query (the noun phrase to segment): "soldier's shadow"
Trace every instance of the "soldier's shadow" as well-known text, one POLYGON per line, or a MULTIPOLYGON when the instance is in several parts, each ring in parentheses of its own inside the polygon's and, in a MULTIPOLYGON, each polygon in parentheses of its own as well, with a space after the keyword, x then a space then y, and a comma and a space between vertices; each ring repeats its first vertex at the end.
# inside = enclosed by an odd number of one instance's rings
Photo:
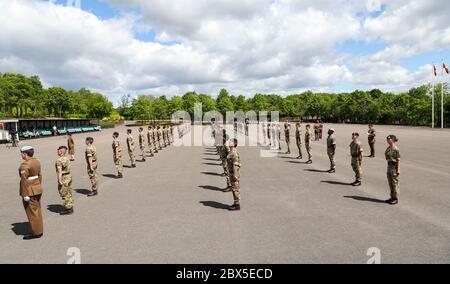
POLYGON ((212 172, 203 172, 201 173, 205 175, 217 176, 221 176, 223 175, 218 173, 212 172))
POLYGON ((104 174, 101 176, 108 178, 115 179, 118 177, 116 175, 112 174, 104 174))
POLYGON ((55 205, 49 205, 47 206, 47 210, 53 213, 59 214, 61 212, 65 209, 64 206, 60 205, 61 204, 57 204, 55 205))
POLYGON ((229 207, 230 206, 219 202, 213 201, 201 201, 198 203, 200 203, 207 207, 211 207, 217 209, 227 210, 229 207))
POLYGON ((75 192, 77 192, 79 194, 83 195, 87 195, 91 193, 91 190, 83 189, 76 189, 75 192))
POLYGON ((24 222, 20 223, 15 223, 11 224, 12 228, 11 229, 16 235, 21 236, 25 236, 31 234, 31 230, 30 223, 28 222, 24 222))
POLYGON ((199 186, 199 188, 207 189, 208 190, 217 191, 224 192, 225 189, 219 188, 220 187, 205 185, 207 186, 199 186))

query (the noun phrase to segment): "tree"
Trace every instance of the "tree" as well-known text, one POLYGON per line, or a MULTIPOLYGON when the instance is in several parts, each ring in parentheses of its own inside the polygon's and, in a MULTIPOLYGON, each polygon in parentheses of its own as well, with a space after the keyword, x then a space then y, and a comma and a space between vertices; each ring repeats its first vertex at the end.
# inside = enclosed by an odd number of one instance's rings
POLYGON ((227 90, 226 89, 222 89, 220 92, 218 97, 216 101, 218 111, 222 113, 224 115, 229 111, 234 111, 234 105, 231 99, 227 90))
POLYGON ((96 93, 92 95, 92 96, 89 100, 87 105, 88 107, 88 116, 91 118, 101 118, 101 119, 110 115, 113 109, 113 106, 111 102, 104 96, 96 93))
POLYGON ((134 119, 143 120, 147 120, 154 119, 152 108, 154 98, 150 96, 146 96, 142 95, 134 99, 132 105, 132 111, 134 119))

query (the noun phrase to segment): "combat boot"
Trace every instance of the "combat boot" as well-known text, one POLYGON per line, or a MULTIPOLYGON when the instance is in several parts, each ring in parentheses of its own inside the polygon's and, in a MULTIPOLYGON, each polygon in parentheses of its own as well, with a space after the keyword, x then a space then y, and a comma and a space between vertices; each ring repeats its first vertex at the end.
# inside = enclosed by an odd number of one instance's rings
POLYGON ((86 196, 88 197, 92 197, 98 195, 98 192, 96 191, 92 191, 91 193, 86 196))
POLYGON ((59 213, 61 215, 70 215, 74 213, 74 212, 73 208, 69 208, 71 209, 66 209, 59 213))
POLYGON ((123 174, 122 173, 118 173, 117 177, 115 178, 119 179, 122 179, 123 178, 123 174))
POLYGON ((240 204, 235 204, 231 206, 227 209, 230 211, 239 211, 240 209, 240 204))

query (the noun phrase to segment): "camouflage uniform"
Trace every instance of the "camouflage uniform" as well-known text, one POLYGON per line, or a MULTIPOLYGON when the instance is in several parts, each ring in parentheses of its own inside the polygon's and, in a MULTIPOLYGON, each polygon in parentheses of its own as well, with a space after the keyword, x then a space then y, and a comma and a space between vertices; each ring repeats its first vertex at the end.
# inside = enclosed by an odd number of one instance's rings
POLYGON ((336 169, 335 154, 335 150, 336 140, 334 134, 332 134, 328 136, 327 141, 327 152, 330 162, 330 170, 334 170, 336 169))
POLYGON ((157 131, 154 127, 151 132, 152 140, 153 149, 155 153, 158 153, 157 140, 157 131))
POLYGON ((296 129, 296 142, 298 149, 299 153, 299 157, 302 157, 302 148, 301 150, 302 144, 302 131, 299 127, 299 129, 296 129))
POLYGON ((145 142, 145 136, 143 132, 140 132, 139 135, 139 144, 141 152, 142 160, 142 161, 146 161, 146 157, 145 142))
POLYGON ((153 144, 152 131, 151 129, 148 129, 147 136, 147 140, 149 149, 149 153, 150 153, 152 157, 154 154, 153 144))
POLYGON ((96 147, 92 145, 91 145, 87 147, 85 152, 86 160, 88 164, 87 172, 91 182, 92 187, 92 191, 94 191, 94 192, 98 190, 98 181, 99 179, 97 169, 98 165, 97 160, 97 154, 96 147), (88 162, 89 157, 92 157, 92 169, 89 168, 89 160, 88 162))
POLYGON ((118 139, 113 139, 112 147, 113 151, 113 159, 117 170, 119 175, 123 174, 123 170, 122 153, 122 148, 118 139), (116 155, 116 150, 117 148, 118 155, 116 155))
POLYGON ((236 148, 233 148, 229 153, 227 157, 227 162, 231 185, 233 193, 234 202, 235 206, 240 204, 240 168, 241 166, 239 154, 236 148))
POLYGON ((308 156, 308 160, 311 161, 312 159, 312 145, 311 147, 312 141, 312 133, 310 129, 307 129, 305 135, 305 146, 308 156))
POLYGON ((127 146, 130 159, 132 166, 135 166, 136 164, 135 149, 133 136, 130 133, 127 137, 127 146))
POLYGON ((290 148, 290 126, 291 125, 287 124, 285 126, 285 139, 287 146, 287 152, 290 154, 291 153, 290 148))
POLYGON ((72 193, 72 178, 70 170, 70 159, 64 156, 58 158, 55 164, 57 174, 58 172, 58 168, 60 167, 62 171, 62 185, 58 183, 58 191, 60 195, 63 200, 65 209, 69 210, 73 208, 74 204, 72 193))
POLYGON ((227 143, 225 142, 224 141, 223 145, 219 146, 219 153, 222 164, 228 187, 231 187, 230 175, 228 167, 227 159, 229 152, 230 154, 230 149, 227 143))
POLYGON ((371 151, 370 157, 375 157, 375 150, 376 136, 376 132, 374 128, 373 128, 369 130, 368 135, 368 142, 370 147, 370 151, 371 151))
POLYGON ((157 137, 159 149, 162 150, 163 147, 161 146, 163 146, 162 141, 163 137, 162 136, 162 131, 163 130, 159 129, 157 131, 157 137))
POLYGON ((389 146, 386 151, 385 154, 386 159, 388 164, 387 169, 387 177, 390 189, 391 194, 391 198, 397 200, 399 195, 400 190, 399 183, 399 177, 397 174, 397 164, 400 160, 400 154, 399 150, 397 146, 392 146, 394 147, 389 146))
POLYGON ((363 150, 359 141, 352 141, 350 145, 350 153, 352 158, 351 160, 351 164, 352 168, 355 173, 355 178, 357 182, 360 182, 362 177, 362 171, 361 166, 359 162, 359 158, 360 154, 363 150))

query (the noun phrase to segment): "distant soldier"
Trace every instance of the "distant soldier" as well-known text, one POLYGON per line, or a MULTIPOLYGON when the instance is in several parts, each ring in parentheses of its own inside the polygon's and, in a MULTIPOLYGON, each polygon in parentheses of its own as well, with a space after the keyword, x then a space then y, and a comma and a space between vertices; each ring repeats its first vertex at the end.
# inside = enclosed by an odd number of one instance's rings
POLYGON ((249 134, 249 125, 250 123, 249 118, 245 118, 245 135, 248 136, 249 134))
POLYGON ((60 195, 63 200, 64 206, 64 210, 59 213, 61 215, 68 215, 73 214, 73 209, 74 203, 72 193, 72 178, 70 168, 70 160, 66 156, 67 150, 67 146, 60 146, 57 151, 58 158, 55 164, 56 171, 57 175, 58 185, 58 191, 60 195))
POLYGON ((317 121, 314 125, 314 140, 317 141, 319 140, 319 122, 317 119, 317 121))
POLYGON ((355 173, 355 182, 352 183, 353 186, 361 186, 362 175, 362 171, 361 167, 362 165, 363 151, 361 144, 359 140, 359 133, 353 133, 352 136, 352 141, 350 145, 351 163, 352 168, 355 173))
POLYGON ((390 189, 391 198, 385 202, 389 204, 394 205, 398 204, 398 198, 400 189, 399 185, 400 169, 400 154, 399 149, 395 144, 399 141, 395 135, 389 135, 387 138, 388 147, 385 153, 385 157, 387 161, 387 177, 390 189))
POLYGON ((229 144, 230 151, 227 157, 227 162, 230 179, 233 195, 234 200, 234 204, 228 208, 232 211, 240 210, 240 173, 241 163, 239 154, 237 150, 238 143, 238 139, 232 139, 229 144))
POLYGON ((172 143, 174 143, 174 125, 170 125, 170 138, 172 143))
POLYGON ((91 137, 87 137, 85 143, 87 147, 86 146, 85 154, 87 165, 87 172, 91 182, 92 188, 92 192, 87 196, 90 197, 98 195, 98 185, 99 179, 97 170, 98 164, 96 147, 93 145, 94 141, 95 140, 91 137))
POLYGON ((163 147, 166 148, 168 146, 167 141, 167 131, 166 126, 163 126, 162 129, 162 133, 163 147))
POLYGON ((263 121, 262 126, 262 131, 263 133, 264 145, 268 144, 267 143, 267 137, 266 139, 267 135, 267 130, 266 125, 263 121))
POLYGON ((225 134, 223 137, 223 141, 222 145, 219 146, 219 153, 223 168, 224 172, 222 176, 226 178, 227 185, 227 189, 223 191, 228 192, 232 190, 230 177, 228 165, 227 160, 228 154, 230 153, 229 142, 228 144, 229 138, 229 136, 225 134))
POLYGON ((287 153, 285 154, 291 154, 290 147, 290 126, 289 122, 286 122, 284 126, 285 135, 285 139, 287 146, 287 153))
POLYGON ((334 136, 335 130, 333 129, 329 129, 328 133, 327 144, 327 152, 330 162, 330 171, 329 169, 328 173, 335 173, 336 171, 335 152, 336 154, 336 143, 335 134, 334 136))
POLYGON ((150 126, 148 126, 147 137, 147 141, 149 149, 150 156, 153 157, 154 155, 153 143, 152 132, 152 127, 150 126))
POLYGON ((113 135, 112 150, 113 148, 113 157, 114 163, 118 173, 117 176, 117 178, 123 178, 123 168, 122 153, 122 149, 119 139, 118 141, 119 135, 119 133, 118 132, 114 132, 113 135))
POLYGON ((269 141, 269 146, 272 146, 272 137, 271 132, 273 131, 272 128, 272 124, 273 123, 269 122, 267 124, 267 137, 269 141))
POLYGON ((70 156, 71 156, 70 161, 75 161, 74 154, 75 156, 75 144, 71 133, 68 133, 67 143, 68 145, 68 149, 70 156))
POLYGON ((157 137, 157 130, 155 126, 152 126, 151 137, 152 135, 152 141, 154 152, 154 153, 158 153, 159 152, 157 137))
POLYGON ((368 143, 370 147, 371 154, 370 154, 369 158, 375 158, 375 151, 376 135, 376 131, 374 127, 373 128, 373 124, 370 124, 368 125, 369 129, 367 135, 368 133, 368 143))
POLYGON ((319 140, 322 140, 323 134, 323 130, 324 126, 322 122, 320 122, 319 125, 319 140))
POLYGON ((43 220, 40 201, 43 193, 42 183, 41 166, 39 160, 33 158, 34 154, 34 149, 30 146, 21 147, 21 156, 24 161, 20 166, 19 170, 20 182, 20 195, 23 200, 23 205, 31 227, 31 234, 22 238, 25 240, 30 240, 40 238, 43 236, 43 220))
POLYGON ((139 131, 139 136, 138 136, 142 159, 140 159, 144 162, 146 161, 146 157, 145 142, 145 137, 142 126, 141 128, 140 126, 139 131))
POLYGON ((299 153, 299 157, 298 155, 297 159, 302 159, 302 134, 301 125, 300 123, 296 123, 296 142, 298 149, 299 153))
POLYGON ((162 131, 160 126, 157 126, 156 136, 157 138, 157 142, 159 143, 157 143, 159 150, 160 150, 164 149, 162 147, 162 131))
POLYGON ((278 150, 280 151, 282 150, 281 145, 281 135, 282 131, 280 122, 279 122, 273 124, 272 137, 274 137, 274 145, 275 147, 278 143, 278 150))
POLYGON ((309 124, 306 127, 305 140, 305 146, 308 156, 308 161, 305 163, 308 164, 312 164, 312 136, 311 127, 309 124))
POLYGON ((236 118, 234 118, 233 126, 234 132, 234 136, 237 137, 238 129, 238 119, 236 118))
POLYGON ((127 146, 132 168, 136 168, 136 159, 135 152, 134 139, 132 135, 132 131, 133 130, 129 129, 127 131, 127 146))

